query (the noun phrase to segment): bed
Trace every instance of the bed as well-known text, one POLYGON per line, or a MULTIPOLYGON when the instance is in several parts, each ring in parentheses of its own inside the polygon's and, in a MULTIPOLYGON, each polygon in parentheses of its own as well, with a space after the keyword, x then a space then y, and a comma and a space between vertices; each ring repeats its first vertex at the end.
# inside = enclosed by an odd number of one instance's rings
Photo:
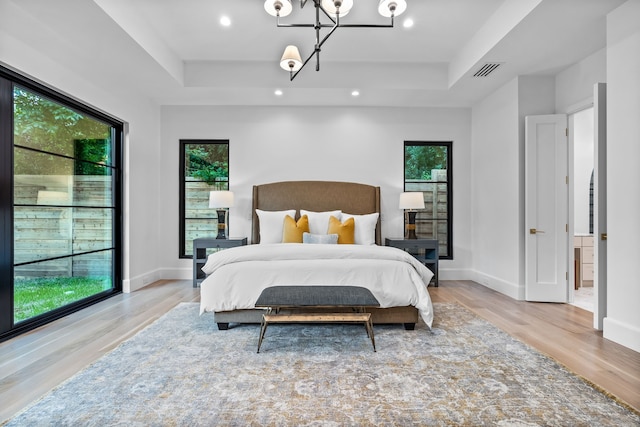
POLYGON ((227 249, 210 255, 203 269, 208 275, 201 285, 200 313, 213 312, 219 329, 227 329, 231 323, 260 323, 264 310, 255 308, 255 300, 266 287, 280 285, 351 285, 364 286, 371 290, 379 301, 381 308, 371 309, 373 324, 404 324, 406 329, 412 329, 420 316, 430 327, 433 317, 432 304, 426 288, 433 274, 430 270, 402 250, 381 245, 380 214, 380 187, 357 183, 325 181, 286 181, 253 186, 253 216, 251 245, 227 249), (303 243, 281 243, 268 241, 264 212, 269 212, 292 210, 298 220, 302 210, 317 212, 339 211, 353 215, 357 221, 368 220, 367 227, 357 227, 360 223, 356 222, 356 236, 359 230, 368 230, 361 244, 315 245, 303 243), (258 214, 262 214, 262 223, 258 214))

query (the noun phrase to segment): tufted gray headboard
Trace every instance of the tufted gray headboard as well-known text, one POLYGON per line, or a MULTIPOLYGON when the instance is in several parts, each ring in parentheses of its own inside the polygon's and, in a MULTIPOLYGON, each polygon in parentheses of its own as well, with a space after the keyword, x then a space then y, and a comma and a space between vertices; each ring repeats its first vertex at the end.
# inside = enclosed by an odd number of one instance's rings
MULTIPOLYGON (((348 182, 320 181, 284 181, 253 186, 252 223, 252 243, 259 243, 260 239, 259 221, 255 209, 272 211, 296 209, 298 213, 302 209, 319 212, 339 209, 347 213, 357 215, 376 213, 380 213, 380 188, 375 186, 348 182)), ((381 227, 379 216, 376 228, 376 244, 381 245, 381 227)))

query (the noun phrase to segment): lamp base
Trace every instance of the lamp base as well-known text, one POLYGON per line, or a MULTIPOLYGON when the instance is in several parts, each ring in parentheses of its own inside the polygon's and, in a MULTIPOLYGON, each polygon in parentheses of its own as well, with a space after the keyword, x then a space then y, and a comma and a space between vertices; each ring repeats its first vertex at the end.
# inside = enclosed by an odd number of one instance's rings
POLYGON ((408 221, 407 222, 405 235, 405 239, 417 239, 415 221, 417 212, 412 211, 408 211, 410 212, 407 212, 407 217, 408 221))
POLYGON ((218 233, 218 234, 215 239, 227 239, 226 232, 226 211, 224 210, 217 210, 218 233))

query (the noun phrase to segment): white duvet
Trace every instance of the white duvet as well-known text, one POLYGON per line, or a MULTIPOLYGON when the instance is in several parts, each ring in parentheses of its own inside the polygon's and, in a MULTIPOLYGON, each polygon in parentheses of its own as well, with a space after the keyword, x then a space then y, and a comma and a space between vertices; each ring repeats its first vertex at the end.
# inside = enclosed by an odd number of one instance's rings
POLYGON ((409 254, 399 249, 385 246, 301 244, 257 244, 226 249, 210 255, 202 270, 209 275, 201 284, 201 298, 200 313, 255 308, 255 302, 265 288, 278 285, 344 285, 361 286, 370 290, 384 308, 410 305, 416 307, 425 323, 431 328, 433 317, 433 309, 427 286, 433 275, 431 271, 409 254))

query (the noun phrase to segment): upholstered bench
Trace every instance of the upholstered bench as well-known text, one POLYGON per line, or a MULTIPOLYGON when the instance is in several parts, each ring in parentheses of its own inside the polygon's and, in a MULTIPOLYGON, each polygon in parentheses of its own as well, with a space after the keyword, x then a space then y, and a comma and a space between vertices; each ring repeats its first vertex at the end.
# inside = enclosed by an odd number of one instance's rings
POLYGON ((268 325, 272 323, 363 323, 371 340, 374 351, 376 351, 371 315, 365 312, 365 308, 380 307, 379 302, 368 289, 356 286, 323 286, 319 285, 305 286, 289 285, 291 286, 275 286, 264 289, 254 306, 268 308, 268 313, 263 315, 257 351, 259 352, 268 325), (320 309, 337 309, 339 308, 350 308, 352 312, 339 312, 333 313, 319 312, 320 309), (303 309, 303 312, 281 314, 281 309, 303 309))

